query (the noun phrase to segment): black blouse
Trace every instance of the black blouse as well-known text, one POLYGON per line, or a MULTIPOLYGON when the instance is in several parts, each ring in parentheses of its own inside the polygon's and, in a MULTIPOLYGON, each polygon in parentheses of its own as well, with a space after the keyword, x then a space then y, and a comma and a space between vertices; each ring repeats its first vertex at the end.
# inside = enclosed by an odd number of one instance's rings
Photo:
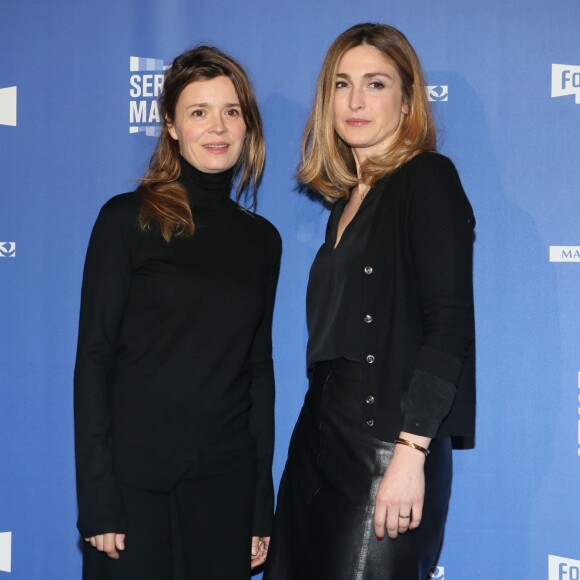
POLYGON ((310 368, 318 362, 343 358, 355 362, 362 362, 361 344, 362 338, 360 317, 362 294, 361 280, 359 274, 363 266, 363 252, 366 245, 372 220, 380 193, 374 188, 368 192, 359 209, 344 231, 339 243, 335 248, 339 222, 346 206, 348 200, 340 200, 336 202, 329 218, 325 241, 316 256, 311 268, 307 292, 307 318, 309 333, 307 352, 307 363, 310 368))

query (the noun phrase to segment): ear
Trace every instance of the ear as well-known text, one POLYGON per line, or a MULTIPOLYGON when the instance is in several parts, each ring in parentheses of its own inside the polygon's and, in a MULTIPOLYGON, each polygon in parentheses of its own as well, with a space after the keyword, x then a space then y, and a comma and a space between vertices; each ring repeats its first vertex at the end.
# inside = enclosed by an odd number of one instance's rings
POLYGON ((401 110, 404 115, 408 115, 409 111, 409 104, 408 100, 405 100, 402 106, 402 108, 401 110))
POLYGON ((177 133, 175 130, 174 125, 167 116, 166 118, 165 116, 165 120, 168 131, 172 138, 177 141, 178 139, 177 133))

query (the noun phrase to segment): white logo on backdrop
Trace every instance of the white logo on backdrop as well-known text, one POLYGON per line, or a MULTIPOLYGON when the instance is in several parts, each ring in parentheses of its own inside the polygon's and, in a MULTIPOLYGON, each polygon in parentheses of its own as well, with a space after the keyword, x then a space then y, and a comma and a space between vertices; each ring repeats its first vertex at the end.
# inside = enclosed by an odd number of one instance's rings
POLYGON ((135 133, 144 132, 146 136, 158 136, 160 132, 160 121, 158 99, 163 86, 165 66, 162 60, 149 58, 145 58, 130 56, 130 88, 129 92, 131 100, 129 102, 129 133, 135 133))
POLYGON ((445 568, 442 566, 437 566, 433 567, 429 574, 428 578, 431 579, 445 580, 445 568))
POLYGON ((17 86, 2 88, 0 90, 0 125, 15 126, 17 125, 17 86))
POLYGON ((549 555, 549 560, 548 564, 549 568, 549 573, 548 580, 580 580, 580 560, 565 558, 557 556, 549 555))
POLYGON ((0 534, 0 572, 11 572, 12 532, 5 532, 0 534))
POLYGON ((448 101, 448 85, 432 85, 430 86, 425 86, 426 91, 427 93, 428 101, 435 102, 444 102, 448 101))
POLYGON ((551 98, 564 96, 575 95, 575 103, 580 105, 580 66, 574 65, 552 64, 552 75, 551 98))
POLYGON ((550 262, 580 262, 580 246, 550 246, 550 252, 549 254, 550 262))
POLYGON ((0 258, 5 257, 16 257, 16 242, 0 242, 0 258))

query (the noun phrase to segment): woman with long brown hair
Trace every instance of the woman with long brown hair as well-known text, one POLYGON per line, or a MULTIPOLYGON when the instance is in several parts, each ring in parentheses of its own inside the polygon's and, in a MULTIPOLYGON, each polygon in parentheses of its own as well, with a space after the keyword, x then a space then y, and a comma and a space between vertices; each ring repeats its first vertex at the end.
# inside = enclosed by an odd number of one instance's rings
POLYGON ((290 444, 286 467, 279 490, 277 511, 265 579, 271 580, 425 580, 441 546, 451 484, 451 436, 473 436, 475 399, 472 273, 473 214, 452 161, 435 152, 436 138, 418 57, 405 36, 393 27, 379 24, 359 24, 342 33, 329 48, 320 73, 314 105, 304 135, 300 181, 333 204, 325 239, 310 272, 307 296, 309 389, 290 444))
POLYGON ((272 474, 274 385, 271 340, 272 315, 281 249, 280 236, 268 221, 246 210, 229 197, 235 185, 238 199, 246 192, 255 196, 264 163, 264 143, 260 116, 247 74, 234 59, 213 47, 202 46, 179 55, 167 71, 161 101, 162 131, 148 171, 135 192, 115 196, 103 206, 91 235, 84 272, 75 379, 75 419, 79 528, 84 540, 84 579, 242 579, 250 577, 250 568, 263 563, 268 546, 273 508, 272 474))

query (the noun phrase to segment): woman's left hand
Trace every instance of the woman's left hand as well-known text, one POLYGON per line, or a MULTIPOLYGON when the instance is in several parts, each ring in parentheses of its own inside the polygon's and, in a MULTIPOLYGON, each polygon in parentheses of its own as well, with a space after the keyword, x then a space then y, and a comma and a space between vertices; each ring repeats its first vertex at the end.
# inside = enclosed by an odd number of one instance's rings
POLYGON ((269 536, 262 537, 254 536, 252 537, 251 558, 251 569, 255 568, 261 565, 265 562, 267 556, 270 540, 269 536))
MULTIPOLYGON (((417 450, 400 444, 395 446, 392 459, 384 474, 377 494, 375 503, 374 526, 377 539, 382 540, 384 536, 386 527, 389 538, 394 539, 400 534, 416 529, 421 522, 425 488, 424 466, 425 455, 417 450)), ((425 447, 429 445, 430 439, 413 437, 413 440, 425 447)), ((404 434, 400 436, 410 440, 411 436, 404 434)))

